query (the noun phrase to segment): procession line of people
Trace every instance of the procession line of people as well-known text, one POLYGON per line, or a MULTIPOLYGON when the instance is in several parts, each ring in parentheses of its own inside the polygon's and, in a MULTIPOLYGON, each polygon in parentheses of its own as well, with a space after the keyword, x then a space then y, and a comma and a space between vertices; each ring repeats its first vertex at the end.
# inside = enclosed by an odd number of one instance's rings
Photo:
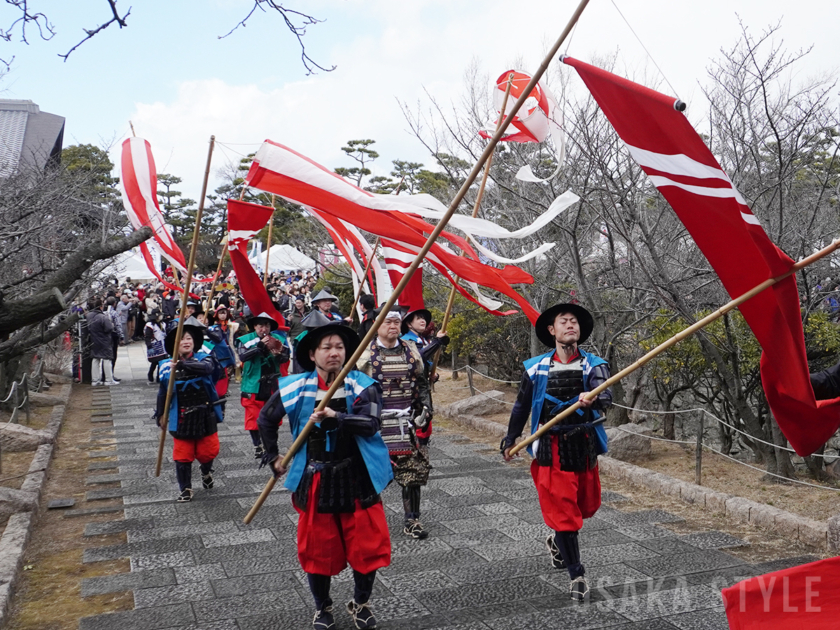
MULTIPOLYGON (((391 311, 323 411, 314 410, 360 343, 360 336, 335 309, 336 297, 324 290, 313 298, 314 310, 299 321, 301 331, 294 337, 265 312, 246 319, 249 331, 234 340, 223 310, 215 310, 216 325, 208 329, 192 315, 186 320, 177 363, 161 362, 157 413, 161 416, 169 378, 176 378, 172 407, 163 425, 174 437, 173 457, 179 487, 178 502, 193 499, 191 466, 198 459, 203 488, 213 488, 213 462, 219 451, 217 424, 224 418, 224 399, 233 363, 242 365, 241 399, 256 458, 278 478, 283 477, 299 517, 297 536, 298 560, 306 576, 315 606, 313 628, 335 628, 333 602, 330 595, 331 577, 351 566, 354 582, 353 598, 345 606, 357 629, 377 627, 371 601, 376 572, 391 562, 391 543, 380 493, 394 480, 401 487, 405 536, 422 542, 430 536, 421 521, 421 491, 432 469, 428 448, 432 432, 433 407, 429 371, 435 352, 449 341, 444 330, 429 337, 431 314, 425 309, 391 311), (282 466, 277 439, 285 419, 294 438, 309 421, 314 427, 287 467, 282 466)), ((593 317, 578 304, 558 304, 546 310, 536 322, 536 335, 551 351, 526 361, 507 435, 499 446, 504 460, 511 461, 510 451, 527 425, 531 434, 565 408, 580 400, 582 409, 530 446, 532 475, 545 524, 552 530, 545 542, 552 566, 570 574, 570 598, 579 602, 588 599, 589 590, 580 556, 579 532, 585 519, 594 515, 602 503, 597 457, 606 451, 606 435, 602 427, 603 412, 612 403, 609 389, 590 400, 585 395, 610 377, 606 361, 578 347, 592 334, 593 317)), ((164 337, 165 352, 172 354, 175 326, 164 337)), ((159 342, 160 332, 152 326, 152 336, 159 342)))

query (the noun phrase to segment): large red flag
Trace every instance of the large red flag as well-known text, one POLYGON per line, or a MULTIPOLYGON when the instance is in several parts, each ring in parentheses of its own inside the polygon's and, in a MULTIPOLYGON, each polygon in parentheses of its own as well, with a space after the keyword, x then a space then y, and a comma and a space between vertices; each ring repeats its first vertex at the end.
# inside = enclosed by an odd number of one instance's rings
MULTIPOLYGON (((632 155, 670 204, 734 299, 768 279, 779 276, 790 270, 793 261, 771 241, 711 152, 682 113, 676 110, 677 100, 577 60, 566 57, 564 61, 575 68, 632 155)), ((770 408, 782 431, 796 452, 804 456, 811 454, 831 437, 840 425, 840 400, 816 401, 810 382, 796 279, 791 276, 742 304, 739 308, 763 349, 760 365, 763 386, 770 408)))
POLYGON ((840 626, 840 556, 750 578, 722 591, 727 617, 731 630, 834 630, 840 626))
MULTIPOLYGON (((310 207, 343 220, 363 230, 391 240, 413 253, 418 251, 435 227, 408 212, 411 208, 423 213, 422 200, 407 196, 374 195, 351 184, 337 175, 288 148, 267 140, 256 154, 246 179, 249 186, 277 194, 295 203, 310 207), (391 205, 402 210, 389 210, 391 205)), ((467 254, 462 257, 438 241, 432 246, 427 259, 437 267, 458 276, 468 283, 474 283, 500 292, 517 302, 531 322, 535 322, 539 314, 527 300, 516 292, 511 285, 519 283, 533 284, 533 277, 517 267, 508 265, 500 269, 479 262, 478 256, 465 239, 444 231, 440 236, 467 254)), ((487 308, 486 304, 467 295, 475 302, 487 308)))
POLYGON ((280 329, 288 330, 283 315, 276 309, 267 293, 262 281, 248 260, 246 253, 248 241, 265 226, 272 215, 273 208, 251 203, 229 199, 227 203, 228 211, 228 247, 231 260, 243 298, 253 314, 266 313, 278 322, 280 329))

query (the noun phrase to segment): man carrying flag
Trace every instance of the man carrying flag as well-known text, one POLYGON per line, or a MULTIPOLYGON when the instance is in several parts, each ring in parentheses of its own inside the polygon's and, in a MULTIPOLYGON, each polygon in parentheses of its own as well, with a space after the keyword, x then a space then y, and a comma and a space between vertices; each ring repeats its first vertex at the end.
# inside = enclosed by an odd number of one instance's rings
POLYGON ((281 367, 288 362, 290 354, 284 332, 278 331, 279 325, 275 319, 264 312, 247 320, 249 328, 254 332, 238 337, 235 342, 238 357, 242 365, 241 403, 245 411, 245 428, 250 434, 254 448, 255 459, 261 459, 265 451, 261 441, 257 421, 259 414, 265 403, 277 389, 277 379, 281 374, 281 367))
POLYGON ((369 604, 377 569, 390 565, 391 553, 390 537, 380 494, 393 478, 387 449, 379 432, 382 388, 377 381, 358 371, 350 371, 323 411, 313 412, 350 356, 358 348, 359 338, 352 329, 338 322, 310 329, 297 346, 295 359, 305 372, 280 379, 278 392, 273 395, 259 415, 259 427, 266 450, 263 460, 278 477, 288 472, 285 485, 293 494, 293 504, 298 514, 298 557, 316 604, 313 626, 316 630, 335 628, 330 591, 331 576, 339 574, 348 564, 353 568, 354 596, 346 607, 357 629, 376 628, 376 620, 369 604), (292 435, 296 438, 307 421, 316 423, 303 446, 296 452, 288 469, 282 467, 278 449, 278 427, 287 414, 292 435))
POLYGON ((570 588, 571 598, 579 603, 585 601, 589 593, 584 567, 580 560, 578 533, 583 524, 583 519, 592 517, 601 506, 601 489, 596 456, 606 452, 606 434, 601 424, 593 424, 613 401, 609 388, 590 401, 585 394, 603 383, 611 376, 606 360, 577 348, 592 334, 594 322, 590 312, 576 304, 558 304, 541 313, 535 325, 536 333, 541 342, 551 349, 548 353, 527 360, 515 404, 512 410, 507 435, 500 444, 505 461, 511 461, 510 450, 522 432, 530 414, 532 433, 568 406, 580 401, 581 409, 564 422, 551 428, 547 436, 539 439, 527 449, 534 457, 531 466, 531 473, 538 492, 540 506, 544 521, 555 533, 547 537, 546 544, 555 568, 568 570, 571 578, 570 588))

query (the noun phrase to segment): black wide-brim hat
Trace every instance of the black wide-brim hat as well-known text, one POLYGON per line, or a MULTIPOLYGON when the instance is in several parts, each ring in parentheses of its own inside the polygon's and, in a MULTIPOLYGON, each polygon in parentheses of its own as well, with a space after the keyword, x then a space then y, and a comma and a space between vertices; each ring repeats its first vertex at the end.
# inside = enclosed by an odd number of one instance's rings
POLYGON ((268 323, 272 332, 278 329, 279 325, 277 321, 265 312, 263 312, 258 315, 250 317, 247 321, 248 327, 253 331, 255 328, 255 324, 263 322, 268 323))
MULTIPOLYGON (((194 317, 191 316, 184 322, 183 333, 189 333, 193 339, 194 343, 194 348, 193 352, 198 352, 202 345, 204 340, 204 330, 206 327, 194 317)), ((164 343, 165 348, 169 356, 173 356, 175 342, 175 338, 177 334, 177 324, 167 332, 164 343)))
POLYGON ((357 349, 360 342, 358 334, 348 326, 337 322, 333 322, 316 328, 310 329, 304 337, 299 341, 295 354, 298 364, 306 371, 310 372, 316 369, 314 361, 310 358, 309 354, 325 336, 336 334, 342 337, 345 345, 345 363, 357 349))
POLYGON ((204 314, 205 312, 201 301, 197 302, 193 300, 189 300, 186 305, 187 307, 191 306, 195 307, 195 311, 192 315, 197 315, 204 314))
POLYGON ((588 310, 577 304, 566 303, 562 303, 553 306, 545 310, 538 318, 535 324, 535 332, 540 341, 546 346, 550 348, 556 348, 556 342, 555 338, 548 330, 548 326, 553 326, 557 315, 564 313, 571 313, 577 318, 580 328, 580 337, 577 343, 580 344, 586 341, 592 333, 594 326, 594 321, 592 316, 588 310))
POLYGON ((424 308, 410 310, 403 318, 401 324, 401 333, 405 335, 408 331, 408 325, 412 318, 418 315, 424 317, 428 325, 432 320, 432 316, 430 311, 424 308))

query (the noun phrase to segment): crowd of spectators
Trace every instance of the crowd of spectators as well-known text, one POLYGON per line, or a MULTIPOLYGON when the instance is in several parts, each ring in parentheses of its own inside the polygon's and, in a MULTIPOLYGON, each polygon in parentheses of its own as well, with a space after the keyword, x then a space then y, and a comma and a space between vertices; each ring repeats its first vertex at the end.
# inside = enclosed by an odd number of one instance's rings
MULTIPOLYGON (((149 375, 151 382, 154 369, 161 357, 163 339, 168 328, 177 320, 181 304, 182 294, 157 282, 136 282, 128 278, 121 282, 114 277, 99 286, 81 307, 85 312, 85 321, 87 328, 87 345, 92 361, 92 385, 116 385, 120 382, 113 375, 119 347, 134 343, 144 342, 151 367, 149 375)), ((290 270, 270 274, 266 289, 278 309, 293 327, 299 327, 301 319, 310 312, 314 286, 318 280, 318 274, 310 271, 290 270)), ((218 280, 211 304, 207 304, 212 283, 203 281, 205 277, 197 275, 191 292, 202 297, 200 303, 193 302, 187 307, 204 325, 212 325, 216 308, 222 304, 228 309, 231 321, 239 323, 240 334, 247 332, 246 319, 250 314, 232 272, 228 277, 218 280)), ((164 275, 169 284, 176 284, 169 268, 164 275)))

